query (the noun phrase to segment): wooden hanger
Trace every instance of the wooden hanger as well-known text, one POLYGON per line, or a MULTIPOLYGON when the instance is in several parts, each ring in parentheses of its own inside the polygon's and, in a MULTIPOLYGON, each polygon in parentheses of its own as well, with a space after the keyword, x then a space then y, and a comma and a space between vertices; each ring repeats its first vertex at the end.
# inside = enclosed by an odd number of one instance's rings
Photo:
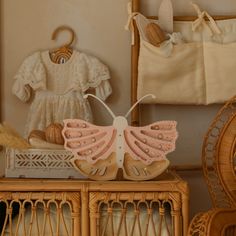
POLYGON ((59 48, 50 52, 50 57, 53 62, 58 64, 62 64, 69 60, 73 52, 73 50, 71 47, 72 44, 75 38, 75 33, 70 27, 66 26, 61 26, 57 28, 56 28, 53 33, 51 39, 54 40, 56 39, 60 31, 65 31, 65 30, 70 32, 71 36, 70 41, 59 48))

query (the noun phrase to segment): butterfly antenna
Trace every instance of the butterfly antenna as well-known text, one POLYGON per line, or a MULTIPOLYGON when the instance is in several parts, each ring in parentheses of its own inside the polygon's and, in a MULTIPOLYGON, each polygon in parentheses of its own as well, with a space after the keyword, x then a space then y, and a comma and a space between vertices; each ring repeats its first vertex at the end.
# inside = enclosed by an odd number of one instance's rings
POLYGON ((125 117, 127 118, 135 107, 143 100, 147 98, 148 97, 153 97, 151 98, 155 99, 155 95, 151 94, 148 94, 144 96, 137 101, 129 110, 126 114, 125 117))
POLYGON ((85 94, 84 97, 86 100, 89 96, 94 98, 99 101, 99 102, 103 104, 103 105, 107 110, 113 118, 114 119, 116 117, 112 111, 101 99, 96 96, 92 94, 85 94))

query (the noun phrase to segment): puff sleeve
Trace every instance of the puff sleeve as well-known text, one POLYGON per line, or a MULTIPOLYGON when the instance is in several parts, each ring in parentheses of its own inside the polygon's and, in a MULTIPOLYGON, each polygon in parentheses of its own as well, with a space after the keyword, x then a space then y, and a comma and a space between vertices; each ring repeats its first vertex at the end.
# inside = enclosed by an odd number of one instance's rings
POLYGON ((18 97, 18 98, 24 102, 28 101, 31 95, 31 89, 35 90, 38 89, 45 89, 46 85, 46 73, 43 65, 40 58, 40 53, 38 52, 28 57, 24 60, 14 78, 15 80, 12 89, 12 93, 18 97))
POLYGON ((88 88, 94 88, 95 90, 95 95, 104 101, 112 92, 112 89, 109 81, 110 77, 110 73, 108 67, 95 57, 91 56, 90 56, 88 57, 87 58, 87 63, 88 75, 86 83, 85 90, 88 88))

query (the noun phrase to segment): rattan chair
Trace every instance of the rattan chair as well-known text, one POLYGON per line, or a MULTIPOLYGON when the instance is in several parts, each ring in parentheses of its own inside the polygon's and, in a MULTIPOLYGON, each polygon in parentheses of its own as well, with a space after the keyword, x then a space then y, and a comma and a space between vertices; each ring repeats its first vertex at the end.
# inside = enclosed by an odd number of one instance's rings
POLYGON ((226 103, 216 116, 211 125, 207 133, 203 144, 202 153, 203 170, 212 201, 213 207, 207 212, 197 214, 193 219, 188 230, 188 235, 215 236, 221 235, 222 236, 236 236, 236 159, 235 155, 236 147, 236 96, 226 103))

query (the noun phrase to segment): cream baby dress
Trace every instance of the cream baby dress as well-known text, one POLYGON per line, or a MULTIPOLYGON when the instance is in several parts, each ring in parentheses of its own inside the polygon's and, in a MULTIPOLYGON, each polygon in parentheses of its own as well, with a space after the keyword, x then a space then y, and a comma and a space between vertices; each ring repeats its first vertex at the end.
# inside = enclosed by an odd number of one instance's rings
POLYGON ((104 100, 111 94, 112 90, 109 82, 110 76, 108 68, 96 58, 90 55, 74 50, 69 60, 63 64, 56 64, 50 60, 49 51, 37 52, 25 59, 19 69, 15 77, 15 81, 13 86, 12 91, 18 98, 24 102, 28 101, 32 96, 34 94, 30 108, 25 129, 25 136, 27 136, 31 130, 37 129, 44 130, 50 123, 57 122, 62 123, 63 119, 70 118, 80 118, 92 122, 92 114, 88 100, 83 98, 84 93, 90 88, 95 88, 95 95, 104 100))

